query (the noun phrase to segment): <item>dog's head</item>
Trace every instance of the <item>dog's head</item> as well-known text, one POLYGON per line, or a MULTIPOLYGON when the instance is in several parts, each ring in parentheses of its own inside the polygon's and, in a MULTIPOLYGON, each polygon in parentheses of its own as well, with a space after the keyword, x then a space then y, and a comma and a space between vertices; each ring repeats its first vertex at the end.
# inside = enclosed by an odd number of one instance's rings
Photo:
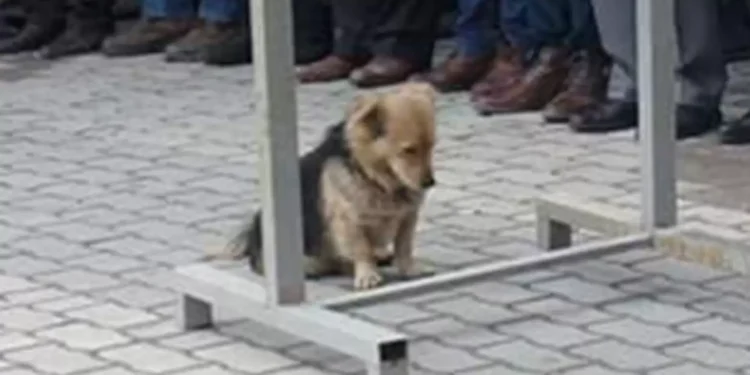
POLYGON ((419 83, 407 83, 391 91, 384 93, 366 93, 357 98, 349 111, 346 126, 347 141, 354 157, 369 176, 391 190, 401 187, 405 187, 412 191, 423 191, 435 185, 432 162, 436 134, 435 115, 435 92, 430 85, 419 83))

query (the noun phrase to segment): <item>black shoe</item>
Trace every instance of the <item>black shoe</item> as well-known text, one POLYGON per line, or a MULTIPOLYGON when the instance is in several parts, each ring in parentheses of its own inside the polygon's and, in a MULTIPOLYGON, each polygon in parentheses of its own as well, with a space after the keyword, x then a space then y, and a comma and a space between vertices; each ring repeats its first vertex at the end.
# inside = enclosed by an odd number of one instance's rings
MULTIPOLYGON (((702 136, 718 128, 722 121, 722 114, 717 108, 708 108, 699 106, 679 104, 676 110, 676 140, 683 140, 689 138, 702 136)), ((636 128, 635 140, 639 140, 639 132, 636 128)))
POLYGON ((96 1, 80 0, 73 3, 66 25, 66 30, 62 35, 36 53, 36 57, 44 59, 52 59, 91 52, 99 50, 104 40, 114 32, 115 22, 112 12, 112 2, 98 0, 96 1))
POLYGON ((35 50, 48 43, 62 33, 65 25, 65 1, 61 0, 25 0, 20 3, 23 8, 26 19, 24 26, 18 34, 11 38, 0 40, 0 54, 8 54, 17 53, 35 50))
POLYGON ((676 126, 677 130, 676 139, 681 140, 704 135, 718 128, 722 121, 722 116, 720 110, 716 108, 709 108, 698 106, 681 104, 677 106, 676 119, 676 126))
POLYGON ((722 144, 731 145, 741 145, 750 143, 750 112, 746 112, 741 118, 731 122, 719 131, 719 139, 722 144))
POLYGON ((206 62, 214 54, 220 58, 229 59, 236 59, 239 57, 233 57, 244 47, 237 40, 246 40, 247 29, 237 22, 225 23, 206 22, 202 25, 194 29, 184 37, 168 46, 165 51, 165 59, 169 62, 206 62), (229 57, 224 57, 227 55, 232 55, 229 57))
POLYGON ((581 113, 571 116, 569 127, 574 131, 584 133, 594 133, 618 131, 632 128, 637 125, 638 117, 638 110, 637 103, 628 101, 614 100, 611 100, 595 104, 581 113))

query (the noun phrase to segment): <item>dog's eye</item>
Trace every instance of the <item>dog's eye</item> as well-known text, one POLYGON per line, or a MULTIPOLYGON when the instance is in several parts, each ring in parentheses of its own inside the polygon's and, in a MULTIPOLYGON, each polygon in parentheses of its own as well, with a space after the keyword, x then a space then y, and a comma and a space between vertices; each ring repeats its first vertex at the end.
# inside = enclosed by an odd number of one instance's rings
POLYGON ((417 148, 413 146, 409 146, 407 147, 406 147, 402 150, 404 154, 409 155, 415 155, 417 152, 417 148))

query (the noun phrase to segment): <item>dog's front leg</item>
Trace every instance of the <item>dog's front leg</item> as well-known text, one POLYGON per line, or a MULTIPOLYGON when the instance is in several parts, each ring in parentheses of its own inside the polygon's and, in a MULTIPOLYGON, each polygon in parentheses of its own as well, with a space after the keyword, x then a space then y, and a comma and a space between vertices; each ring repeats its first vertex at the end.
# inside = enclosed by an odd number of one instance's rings
POLYGON ((344 218, 336 218, 331 224, 332 233, 336 243, 339 252, 352 260, 354 268, 354 288, 360 290, 373 288, 382 282, 382 277, 378 271, 376 260, 376 248, 369 239, 365 232, 365 228, 362 228, 357 222, 353 222, 344 218))
POLYGON ((413 247, 418 217, 418 211, 416 210, 403 218, 399 226, 394 239, 394 263, 399 274, 406 277, 415 276, 418 272, 415 266, 413 256, 413 247))

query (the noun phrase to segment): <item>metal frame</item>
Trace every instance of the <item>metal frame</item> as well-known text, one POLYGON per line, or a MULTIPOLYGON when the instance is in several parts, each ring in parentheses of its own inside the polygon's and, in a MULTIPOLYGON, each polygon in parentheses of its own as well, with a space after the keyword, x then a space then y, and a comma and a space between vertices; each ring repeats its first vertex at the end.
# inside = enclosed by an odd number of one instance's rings
POLYGON ((474 282, 489 278, 505 276, 556 264, 577 261, 656 244, 660 236, 655 229, 674 225, 676 216, 674 152, 672 35, 675 31, 670 22, 674 0, 637 0, 638 15, 640 131, 643 179, 643 214, 639 231, 614 239, 571 247, 571 227, 563 221, 549 220, 539 225, 540 237, 545 239, 545 246, 556 251, 537 256, 493 263, 316 302, 306 302, 302 266, 296 115, 296 105, 292 64, 291 0, 251 0, 252 10, 256 92, 259 98, 256 112, 259 116, 262 169, 265 279, 260 281, 234 275, 206 264, 185 266, 177 269, 169 285, 181 293, 177 319, 184 329, 198 329, 212 325, 212 307, 222 306, 236 311, 254 322, 275 328, 363 360, 369 375, 404 375, 408 373, 408 342, 404 335, 351 317, 344 312, 349 309, 474 282))

